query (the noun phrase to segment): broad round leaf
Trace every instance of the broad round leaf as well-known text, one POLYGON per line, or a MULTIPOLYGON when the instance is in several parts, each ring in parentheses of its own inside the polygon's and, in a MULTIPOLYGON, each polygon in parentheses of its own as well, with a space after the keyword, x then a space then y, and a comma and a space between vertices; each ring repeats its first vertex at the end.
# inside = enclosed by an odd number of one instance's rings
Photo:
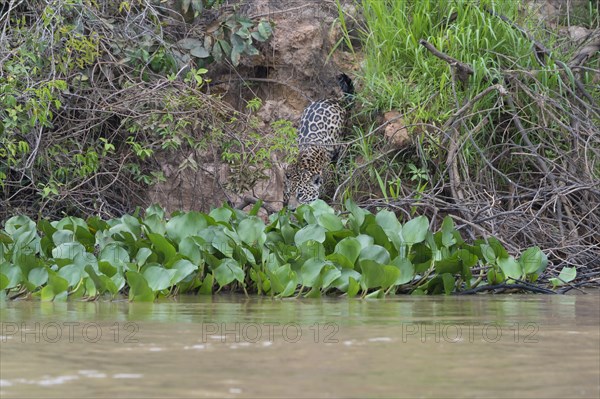
POLYGON ((176 270, 171 279, 171 284, 174 285, 178 283, 197 270, 198 266, 187 260, 181 259, 174 263, 171 270, 176 270))
POLYGON ((244 272, 237 261, 233 259, 228 258, 222 260, 219 266, 212 271, 216 280, 221 287, 226 285, 236 280, 243 284, 245 275, 244 272))
POLYGON ((357 238, 353 237, 346 237, 337 243, 333 252, 343 255, 350 263, 353 267, 360 253, 362 248, 361 243, 357 238))
POLYGON ((500 267, 507 278, 518 279, 522 277, 523 272, 521 266, 515 259, 512 255, 509 257, 505 257, 496 259, 499 267, 500 267))
POLYGON ((542 256, 543 254, 539 247, 535 246, 537 247, 532 247, 523 252, 519 260, 524 273, 529 274, 536 273, 542 264, 542 256))
POLYGON ((66 259, 74 259, 78 255, 82 256, 86 251, 82 244, 75 242, 69 242, 61 244, 52 250, 52 254, 53 258, 66 259))
POLYGON ((307 287, 314 287, 316 283, 318 283, 320 279, 320 273, 324 266, 332 263, 314 258, 309 259, 302 265, 300 274, 302 278, 302 284, 307 287))
POLYGON ((207 227, 208 223, 205 215, 199 212, 191 211, 186 213, 177 215, 169 220, 166 225, 167 236, 177 244, 181 242, 185 237, 194 236, 196 235, 207 227))
POLYGON ((239 236, 241 240, 245 243, 249 245, 263 244, 266 240, 266 236, 264 232, 265 226, 264 222, 259 218, 255 216, 251 216, 241 221, 236 229, 239 236))
POLYGON ((154 291, 160 291, 164 289, 168 288, 172 285, 170 280, 176 275, 176 270, 168 269, 158 266, 149 266, 144 270, 142 274, 147 282, 149 287, 154 291))
POLYGON ((149 286, 144 276, 137 272, 133 271, 127 271, 126 276, 127 282, 130 288, 129 293, 129 301, 153 301, 155 297, 155 294, 149 286))
POLYGON ((425 240, 428 230, 429 226, 429 222, 426 216, 420 216, 413 219, 404 224, 402 228, 402 236, 407 244, 412 245, 419 243, 425 240))
POLYGON ((67 281, 70 287, 76 286, 80 281, 83 275, 83 266, 78 264, 71 264, 58 269, 58 275, 63 278, 67 281))
POLYGON ((318 223, 328 231, 339 231, 344 229, 344 226, 339 216, 329 213, 323 213, 317 216, 318 223))
POLYGON ((362 249, 359 256, 359 260, 372 260, 380 264, 390 264, 390 255, 388 251, 384 248, 378 245, 373 245, 362 249))
POLYGON ((318 225, 309 225, 297 231, 294 237, 295 242, 297 246, 301 246, 304 243, 309 240, 313 240, 323 244, 326 238, 326 231, 322 226, 318 225))
POLYGON ((38 267, 31 270, 30 271, 28 275, 28 281, 32 284, 37 287, 44 285, 48 280, 48 272, 46 267, 38 267))

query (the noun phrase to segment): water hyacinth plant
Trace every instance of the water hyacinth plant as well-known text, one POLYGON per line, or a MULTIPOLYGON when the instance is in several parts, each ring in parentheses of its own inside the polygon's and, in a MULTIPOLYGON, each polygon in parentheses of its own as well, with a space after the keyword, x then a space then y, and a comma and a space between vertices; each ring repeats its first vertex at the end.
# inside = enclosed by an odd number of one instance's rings
POLYGON ((278 297, 336 295, 380 298, 399 293, 426 294, 449 294, 498 283, 534 282, 545 269, 548 259, 538 247, 529 248, 517 258, 511 256, 497 239, 491 238, 468 243, 463 240, 451 217, 447 215, 438 231, 432 231, 425 215, 401 223, 391 211, 382 210, 374 214, 347 201, 345 205, 347 212, 341 216, 321 200, 309 205, 302 205, 293 214, 285 210, 270 216, 268 224, 257 216, 260 203, 247 213, 227 206, 214 209, 208 214, 193 211, 173 213, 169 219, 160 207, 152 206, 142 215, 127 215, 106 221, 93 216, 85 220, 70 216, 58 221, 40 220, 37 224, 26 216, 15 216, 6 221, 0 233, 0 290, 2 297, 15 298, 27 295, 45 301, 75 299, 113 298, 124 293, 133 301, 152 301, 159 297, 188 293, 212 294, 223 290, 278 297))

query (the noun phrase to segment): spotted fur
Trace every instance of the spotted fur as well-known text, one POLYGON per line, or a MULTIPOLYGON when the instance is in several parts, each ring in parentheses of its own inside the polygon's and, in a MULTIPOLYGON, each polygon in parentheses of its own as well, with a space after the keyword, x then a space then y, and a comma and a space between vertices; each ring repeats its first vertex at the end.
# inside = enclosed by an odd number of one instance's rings
POLYGON ((300 204, 309 203, 319 198, 324 182, 328 179, 328 165, 337 158, 341 133, 346 121, 348 111, 353 102, 354 88, 352 81, 346 74, 340 74, 337 79, 343 94, 339 99, 325 99, 311 103, 302 113, 298 135, 298 141, 299 154, 296 162, 289 166, 286 172, 284 192, 284 205, 292 208, 300 204))
POLYGON ((313 146, 300 150, 296 162, 289 165, 285 173, 284 196, 284 205, 292 209, 296 208, 300 204, 304 204, 312 202, 319 198, 324 181, 327 177, 326 173, 326 169, 330 162, 329 154, 326 148, 317 146, 313 146))

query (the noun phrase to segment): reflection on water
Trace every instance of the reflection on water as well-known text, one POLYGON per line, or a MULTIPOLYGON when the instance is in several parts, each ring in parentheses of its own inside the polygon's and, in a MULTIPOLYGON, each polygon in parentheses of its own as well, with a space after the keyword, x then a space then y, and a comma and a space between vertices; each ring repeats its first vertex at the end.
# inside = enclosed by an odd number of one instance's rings
POLYGON ((251 397, 586 397, 600 397, 600 293, 594 292, 588 295, 548 296, 402 297, 394 299, 368 301, 340 299, 306 300, 272 300, 267 298, 219 297, 182 297, 177 300, 151 304, 119 302, 74 302, 64 303, 0 302, 0 397, 11 397, 251 397))

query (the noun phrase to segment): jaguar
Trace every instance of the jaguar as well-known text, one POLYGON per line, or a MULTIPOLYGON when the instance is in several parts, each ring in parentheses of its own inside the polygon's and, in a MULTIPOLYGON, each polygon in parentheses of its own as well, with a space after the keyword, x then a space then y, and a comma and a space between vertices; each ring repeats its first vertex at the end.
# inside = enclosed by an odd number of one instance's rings
POLYGON ((301 117, 297 140, 299 153, 295 162, 289 165, 286 171, 283 196, 284 206, 294 210, 298 205, 312 202, 321 196, 324 184, 328 181, 330 164, 337 159, 339 153, 341 132, 344 127, 349 110, 353 104, 354 94, 354 88, 352 80, 345 74, 339 74, 338 83, 342 91, 341 97, 334 99, 325 99, 313 102, 306 107, 301 117))
POLYGON ((324 181, 328 178, 328 167, 330 163, 330 156, 327 148, 319 146, 310 146, 299 151, 296 161, 288 166, 285 173, 285 180, 283 197, 284 205, 293 210, 301 204, 311 203, 320 197, 324 181))
POLYGON ((352 81, 347 75, 342 73, 337 77, 339 85, 342 91, 341 98, 333 99, 325 99, 313 102, 306 107, 301 116, 297 142, 300 151, 308 147, 318 145, 327 148, 331 160, 335 159, 339 151, 339 146, 337 145, 347 118, 347 114, 353 103, 354 95, 354 86, 352 81))

